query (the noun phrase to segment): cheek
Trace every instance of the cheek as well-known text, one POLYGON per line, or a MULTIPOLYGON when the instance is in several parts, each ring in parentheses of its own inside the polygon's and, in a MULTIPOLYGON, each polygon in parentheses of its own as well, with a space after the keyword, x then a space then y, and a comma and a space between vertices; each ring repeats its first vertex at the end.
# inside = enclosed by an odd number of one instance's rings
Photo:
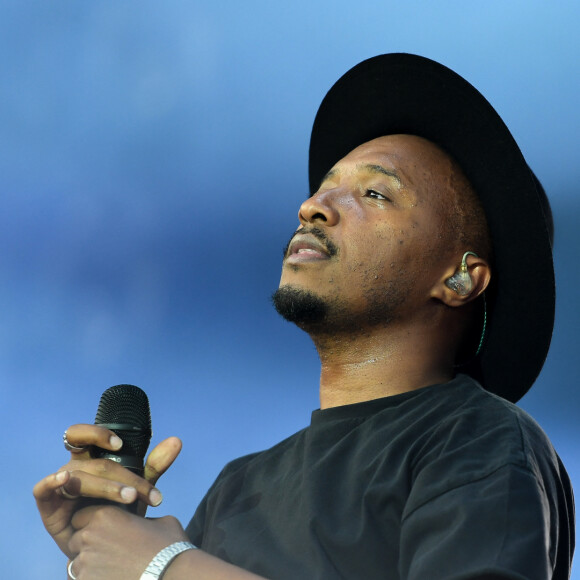
POLYGON ((378 230, 365 232, 351 238, 344 252, 346 259, 342 262, 347 269, 349 275, 356 274, 355 280, 367 287, 378 281, 391 280, 402 273, 410 257, 408 250, 411 246, 408 242, 408 233, 403 231, 399 232, 394 236, 392 232, 378 230))

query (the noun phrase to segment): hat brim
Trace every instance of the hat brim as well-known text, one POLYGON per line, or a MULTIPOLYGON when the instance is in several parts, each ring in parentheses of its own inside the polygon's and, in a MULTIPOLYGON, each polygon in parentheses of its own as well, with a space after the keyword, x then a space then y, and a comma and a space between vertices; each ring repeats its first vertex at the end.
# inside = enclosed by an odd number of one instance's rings
POLYGON ((555 287, 550 233, 546 215, 549 206, 512 135, 491 105, 473 86, 448 68, 427 58, 408 54, 386 54, 363 61, 341 77, 324 98, 316 117, 311 136, 309 162, 309 180, 312 193, 317 190, 324 176, 337 161, 361 144, 378 137, 393 134, 409 134, 423 137, 440 146, 458 162, 480 197, 488 222, 494 250, 493 282, 486 294, 488 313, 487 332, 481 352, 463 371, 477 379, 488 390, 514 402, 524 395, 536 379, 547 356, 553 328, 555 303, 555 287))

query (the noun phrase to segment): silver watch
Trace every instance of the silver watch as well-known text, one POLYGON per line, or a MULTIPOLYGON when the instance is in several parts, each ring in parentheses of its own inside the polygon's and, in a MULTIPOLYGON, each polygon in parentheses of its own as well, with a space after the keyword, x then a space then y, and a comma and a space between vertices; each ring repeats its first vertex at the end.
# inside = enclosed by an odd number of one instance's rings
POLYGON ((197 548, 192 543, 184 541, 176 542, 163 549, 153 558, 140 578, 140 580, 159 580, 169 565, 175 557, 184 551, 197 548))

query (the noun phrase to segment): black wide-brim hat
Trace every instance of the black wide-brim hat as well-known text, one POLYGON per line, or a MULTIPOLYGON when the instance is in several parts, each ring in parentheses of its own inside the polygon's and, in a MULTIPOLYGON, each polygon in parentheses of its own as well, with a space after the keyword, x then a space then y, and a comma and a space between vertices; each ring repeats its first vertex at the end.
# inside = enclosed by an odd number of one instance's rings
POLYGON ((487 329, 481 352, 461 371, 471 375, 488 390, 514 402, 520 399, 534 383, 546 358, 553 330, 555 298, 552 246, 553 225, 549 205, 543 189, 531 171, 513 137, 495 110, 473 86, 447 67, 423 57, 407 54, 387 54, 368 59, 353 68, 337 81, 324 98, 315 119, 310 142, 309 177, 311 192, 316 191, 325 175, 335 163, 361 144, 377 137, 394 134, 408 134, 423 137, 440 146, 458 162, 480 198, 487 218, 493 245, 492 281, 486 293, 487 313, 487 329))

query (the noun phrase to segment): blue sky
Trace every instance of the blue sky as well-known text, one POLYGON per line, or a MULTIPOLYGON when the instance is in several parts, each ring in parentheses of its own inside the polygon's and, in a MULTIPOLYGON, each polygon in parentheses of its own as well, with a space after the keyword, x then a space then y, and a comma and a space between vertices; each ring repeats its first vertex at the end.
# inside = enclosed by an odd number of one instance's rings
POLYGON ((0 538, 7 577, 18 579, 64 576, 64 560, 42 529, 30 493, 35 482, 67 461, 60 437, 69 423, 93 421, 101 392, 111 385, 127 382, 141 386, 150 395, 155 441, 174 434, 185 440, 182 457, 159 484, 166 497, 157 514, 175 514, 185 524, 223 464, 238 455, 265 448, 307 424, 317 401, 318 361, 309 339, 277 316, 268 302, 279 278, 281 250, 295 226, 298 204, 308 193, 306 166, 310 127, 320 100, 336 78, 362 59, 384 52, 413 52, 438 60, 460 73, 483 92, 506 121, 551 198, 556 222, 557 318, 552 350, 539 381, 521 403, 549 433, 577 485, 580 481, 577 379, 580 317, 577 302, 578 282, 580 149, 578 4, 571 0, 555 3, 534 1, 442 2, 336 1, 161 2, 125 0, 0 1, 0 174, 2 187, 0 357, 0 409, 7 488, 0 505, 5 524, 0 538))

